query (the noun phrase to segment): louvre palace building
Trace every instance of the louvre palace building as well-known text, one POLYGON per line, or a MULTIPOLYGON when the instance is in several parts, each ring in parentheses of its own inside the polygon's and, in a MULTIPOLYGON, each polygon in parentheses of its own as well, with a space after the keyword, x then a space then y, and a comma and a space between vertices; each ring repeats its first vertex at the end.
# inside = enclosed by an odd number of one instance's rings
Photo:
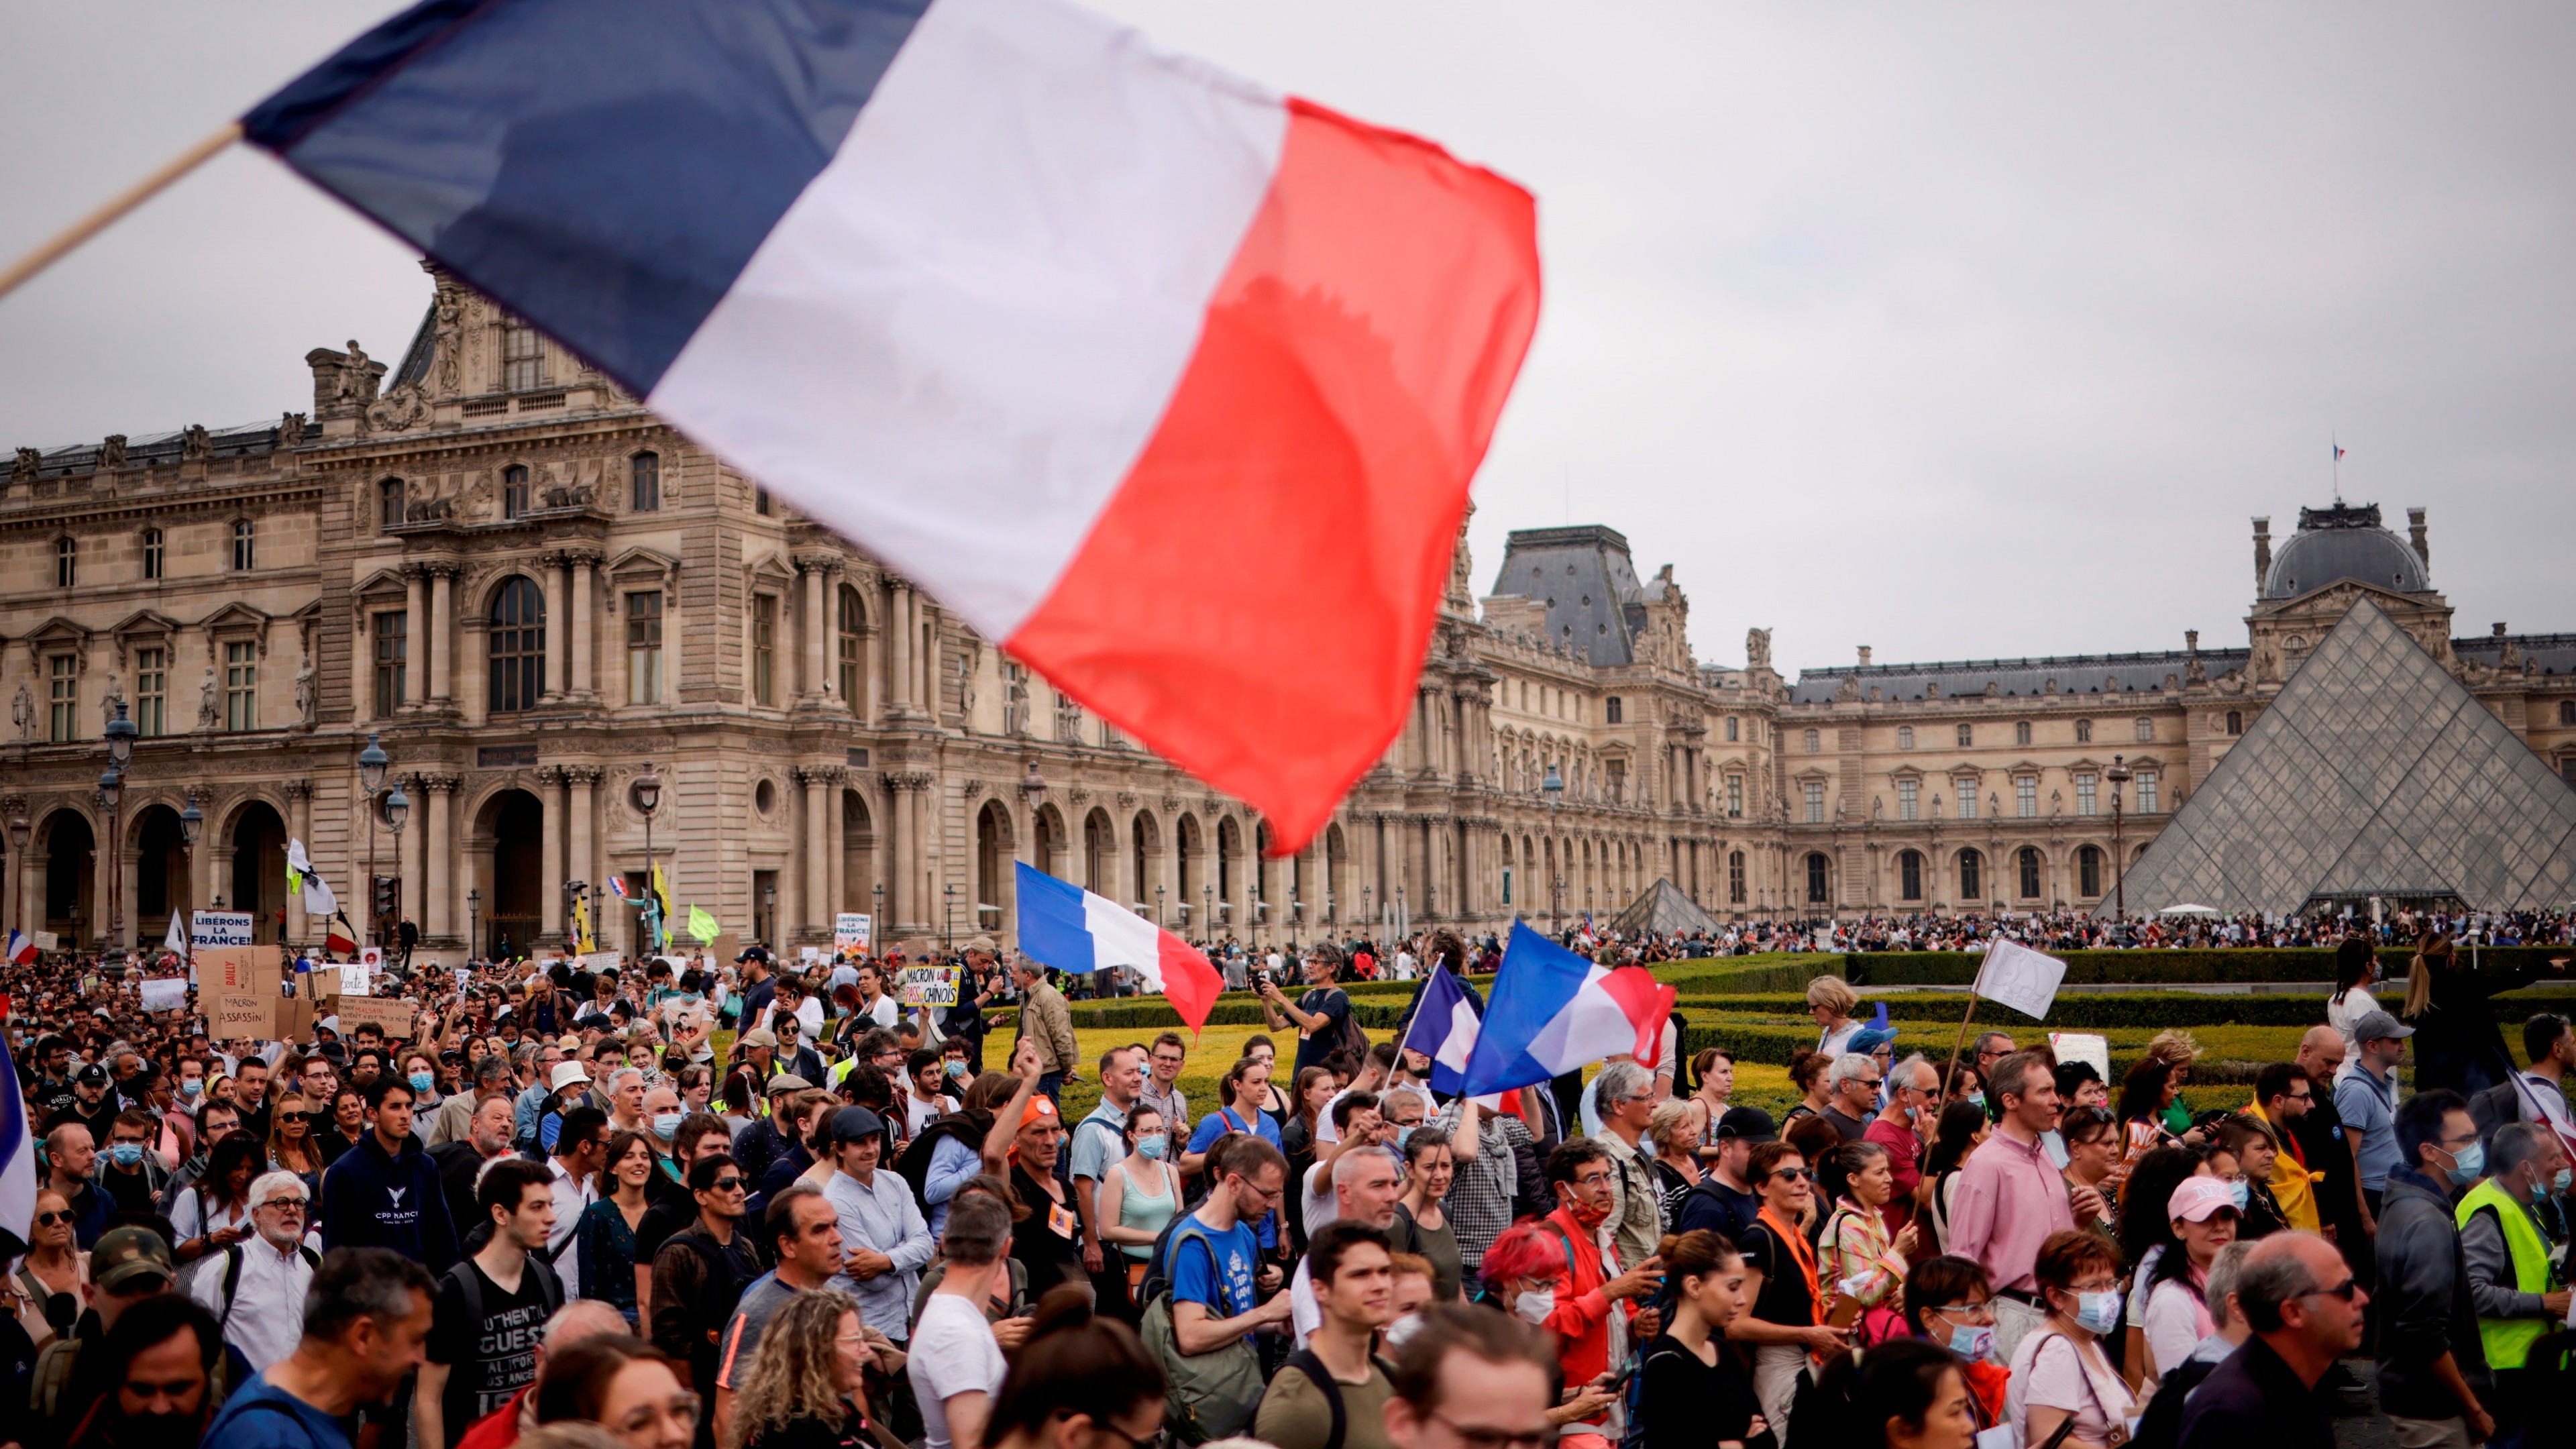
POLYGON ((1516 531, 1482 598, 1462 539, 1407 728, 1304 852, 1270 860, 1263 820, 1160 760, 1004 655, 910 583, 681 437, 583 362, 435 270, 428 315, 397 361, 317 347, 310 405, 264 424, 17 448, 0 499, 1 917, 65 942, 153 944, 190 907, 255 911, 261 938, 318 942, 322 928, 286 890, 286 843, 297 839, 361 927, 381 876, 432 960, 561 945, 577 898, 592 901, 602 948, 630 948, 648 860, 737 939, 828 944, 836 912, 869 912, 881 940, 1012 931, 1014 859, 1119 899, 1189 937, 1271 942, 1445 922, 1473 930, 1616 910, 1665 877, 1719 919, 2092 908, 2227 757, 2357 600, 2369 600, 2558 778, 2576 778, 2576 634, 2460 633, 2432 579, 2424 511, 2395 535, 2372 506, 2307 510, 2283 539, 2255 520, 2253 600, 2242 639, 2159 652, 1918 664, 1855 662, 1780 674, 1758 629, 1738 665, 1695 660, 1674 567, 1641 575, 1621 533, 1597 526, 1516 531), (106 725, 122 709, 140 734, 114 811, 100 800, 106 725), (358 756, 374 738, 391 761, 382 793, 363 790, 358 756), (648 770, 662 788, 649 818, 634 786, 648 770), (2113 767, 2128 772, 2115 848, 2113 767))

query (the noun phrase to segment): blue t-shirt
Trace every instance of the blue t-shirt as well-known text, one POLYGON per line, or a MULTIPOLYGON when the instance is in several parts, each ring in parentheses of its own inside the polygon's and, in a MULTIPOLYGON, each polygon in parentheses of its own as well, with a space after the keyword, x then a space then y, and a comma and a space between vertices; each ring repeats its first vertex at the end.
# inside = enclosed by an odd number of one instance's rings
POLYGON ((1210 1316, 1222 1319, 1240 1316, 1259 1304, 1255 1279, 1259 1269, 1259 1248, 1251 1229, 1239 1222, 1221 1232, 1192 1217, 1189 1226, 1174 1234, 1168 1245, 1171 1261, 1167 1269, 1174 1304, 1189 1302, 1205 1305, 1210 1316), (1206 1239, 1204 1244, 1180 1236, 1193 1228, 1206 1239))
POLYGON ((1090 1178, 1096 1182, 1104 1178, 1106 1166, 1126 1155, 1123 1134, 1127 1115, 1105 1099, 1077 1124, 1072 1137, 1070 1171, 1074 1178, 1090 1178))
POLYGON ((235 1393, 225 1404, 211 1424, 200 1449, 352 1449, 350 1422, 335 1419, 309 1404, 271 1385, 262 1371, 235 1393))
MULTIPOLYGON (((1283 1148, 1277 1125, 1266 1113, 1257 1110, 1249 1113, 1249 1120, 1231 1109, 1221 1109, 1202 1118, 1191 1134, 1188 1151, 1193 1154, 1204 1154, 1221 1135, 1249 1130, 1276 1148, 1283 1148)), ((1264 1215, 1258 1230, 1258 1242, 1264 1248, 1276 1248, 1279 1214, 1275 1211, 1264 1215)))
POLYGON ((2384 1083, 2357 1065, 2342 1076, 2334 1088, 2334 1107, 2344 1127, 2363 1132, 2356 1157, 2361 1186, 2368 1191, 2383 1191, 2389 1172, 2403 1164, 2393 1131, 2392 1084, 2384 1083))

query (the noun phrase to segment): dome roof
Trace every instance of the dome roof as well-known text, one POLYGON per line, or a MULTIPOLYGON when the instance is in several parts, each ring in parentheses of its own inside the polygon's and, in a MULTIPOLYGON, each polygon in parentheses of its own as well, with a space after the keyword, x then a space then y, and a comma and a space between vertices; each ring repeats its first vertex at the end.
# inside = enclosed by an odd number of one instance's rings
POLYGON ((2295 598, 2346 578, 2401 593, 2427 592, 2431 587, 2424 563, 2404 541, 2378 525, 2378 511, 2375 507, 2302 511, 2301 526, 2274 558, 2264 582, 2263 598, 2274 600, 2295 598))

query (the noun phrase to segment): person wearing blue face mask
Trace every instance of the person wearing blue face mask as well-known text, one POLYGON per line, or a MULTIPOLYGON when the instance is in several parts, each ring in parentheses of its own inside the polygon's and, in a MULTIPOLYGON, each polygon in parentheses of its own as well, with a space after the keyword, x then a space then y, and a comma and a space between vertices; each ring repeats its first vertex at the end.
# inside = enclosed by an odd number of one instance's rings
POLYGON ((2107 1359, 2099 1339, 2119 1330, 2122 1316, 2119 1255, 2108 1239, 2088 1230, 2059 1230, 2044 1238, 2030 1269, 2047 1317, 2021 1337, 2012 1354, 2006 1412, 2024 1445, 2045 1445, 2071 1418, 2073 1422, 2060 1449, 2106 1449, 2139 1410, 2120 1374, 2107 1359))
POLYGON ((2495 1377, 2496 1392, 2490 1404, 2506 1442, 2514 1442, 2531 1402, 2528 1362, 2533 1344, 2566 1318, 2571 1293, 2554 1285, 2549 1260, 2551 1243, 2534 1209, 2567 1169, 2567 1155, 2547 1126, 2517 1121, 2495 1131, 2488 1154, 2492 1173, 2463 1196, 2454 1212, 2484 1354, 2495 1377))
POLYGON ((2418 1093, 2397 1106, 2392 1127, 2399 1164, 2389 1169, 2375 1239, 2378 1383, 2381 1407, 2396 1424, 2398 1443, 2433 1444, 2491 1440, 2496 1424, 2487 1404, 2494 1391, 2460 1240, 2455 1201, 2483 1173, 2485 1153, 2464 1097, 2438 1087, 2418 1093))
POLYGON ((1157 1108, 1139 1101, 1129 1114, 1121 1133, 1129 1151, 1106 1169, 1098 1187, 1097 1210, 1101 1240, 1120 1257, 1132 1292, 1143 1281, 1153 1245, 1180 1207, 1181 1193, 1165 1117, 1157 1108))
POLYGON ((157 1198, 168 1177, 167 1170, 148 1146, 158 1126, 149 1111, 130 1107, 113 1118, 108 1145, 101 1153, 94 1183, 121 1211, 157 1212, 157 1198))

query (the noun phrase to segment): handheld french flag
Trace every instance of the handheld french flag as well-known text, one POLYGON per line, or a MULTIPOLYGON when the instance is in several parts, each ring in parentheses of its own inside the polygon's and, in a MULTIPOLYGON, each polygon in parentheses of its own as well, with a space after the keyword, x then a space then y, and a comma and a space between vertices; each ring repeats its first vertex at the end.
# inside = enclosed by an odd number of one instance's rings
POLYGON ((38 959, 39 951, 33 939, 23 930, 14 929, 9 932, 7 940, 7 959, 11 964, 20 965, 32 964, 38 959))
POLYGON ((1642 967, 1604 968, 1551 942, 1524 923, 1516 921, 1459 1089, 1477 1095, 1534 1085, 1621 1053, 1634 1056, 1642 1065, 1655 1066, 1663 1027, 1678 992, 1675 987, 1658 982, 1642 967))
POLYGON ((1112 967, 1130 967, 1141 973, 1147 990, 1162 992, 1194 1033, 1202 1030, 1211 1007, 1223 988, 1223 978, 1201 953, 1178 937, 1110 900, 1020 862, 1016 864, 1019 946, 1031 958, 1070 974, 1112 967))
POLYGON ((32 1228, 38 1190, 35 1134, 20 1087, 20 1080, 4 1041, 0 1041, 0 1254, 12 1255, 25 1252, 32 1228))
POLYGON ((1479 1035, 1480 1019, 1460 980, 1443 963, 1427 979, 1401 1047, 1420 1052, 1430 1059, 1429 1086, 1444 1097, 1458 1094, 1464 1082, 1466 1070, 1479 1035))
POLYGON ((1535 328, 1540 294, 1534 203, 1525 190, 1419 139, 1371 126, 1160 49, 1130 29, 1059 0, 422 0, 259 104, 244 135, 572 349, 681 430, 894 567, 1071 695, 1197 776, 1261 808, 1282 855, 1300 848, 1403 725, 1474 476, 1535 328), (1234 556, 1257 539, 1264 566, 1209 591, 1207 560, 1234 556))

